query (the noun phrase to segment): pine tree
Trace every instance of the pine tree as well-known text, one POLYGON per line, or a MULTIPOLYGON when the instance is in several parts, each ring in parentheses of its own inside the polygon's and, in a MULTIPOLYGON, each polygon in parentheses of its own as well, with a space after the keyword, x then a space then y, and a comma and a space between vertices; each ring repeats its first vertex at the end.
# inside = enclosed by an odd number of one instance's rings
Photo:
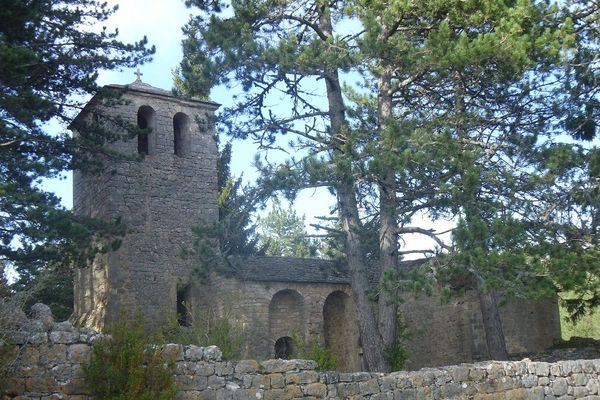
POLYGON ((258 225, 259 231, 258 236, 261 246, 264 250, 266 255, 272 256, 295 257, 304 258, 317 256, 319 249, 319 243, 315 240, 308 237, 305 228, 305 216, 298 216, 291 203, 286 210, 283 208, 279 199, 274 199, 272 208, 267 215, 259 220, 258 225))
POLYGON ((82 218, 75 218, 71 212, 62 207, 57 196, 42 189, 39 184, 46 178, 59 178, 62 172, 74 168, 98 168, 96 153, 105 152, 104 143, 117 139, 113 133, 104 131, 93 124, 81 130, 87 134, 73 138, 66 130, 72 118, 83 106, 83 96, 96 93, 100 88, 96 85, 98 70, 108 70, 134 66, 149 59, 155 48, 148 48, 145 39, 133 44, 126 44, 117 40, 117 32, 110 32, 103 28, 92 30, 88 26, 104 22, 116 9, 96 0, 70 0, 58 2, 47 0, 7 0, 0 9, 0 80, 0 261, 21 273, 21 287, 30 286, 35 277, 48 273, 52 270, 85 262, 95 250, 90 237, 123 233, 122 228, 82 218), (52 122, 60 126, 58 132, 47 128, 52 122))

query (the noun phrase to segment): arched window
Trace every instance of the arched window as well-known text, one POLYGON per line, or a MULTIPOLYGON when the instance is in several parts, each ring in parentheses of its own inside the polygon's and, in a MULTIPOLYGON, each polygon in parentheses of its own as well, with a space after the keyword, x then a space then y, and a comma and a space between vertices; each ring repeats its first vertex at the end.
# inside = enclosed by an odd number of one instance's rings
POLYGON ((176 114, 173 118, 174 148, 174 154, 180 156, 184 156, 188 154, 189 142, 189 117, 185 114, 180 112, 176 114))
POLYGON ((137 124, 138 128, 147 130, 149 131, 138 133, 137 140, 137 147, 138 153, 146 155, 150 154, 150 132, 154 127, 154 121, 155 111, 151 107, 147 106, 142 106, 138 109, 137 118, 137 124))

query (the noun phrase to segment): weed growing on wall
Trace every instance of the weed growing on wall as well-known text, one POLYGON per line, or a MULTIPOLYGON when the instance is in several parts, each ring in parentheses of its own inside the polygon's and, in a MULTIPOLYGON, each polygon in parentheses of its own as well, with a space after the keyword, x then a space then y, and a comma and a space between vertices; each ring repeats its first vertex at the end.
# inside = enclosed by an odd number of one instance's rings
POLYGON ((409 338, 409 334, 406 326, 399 318, 397 321, 397 335, 394 341, 385 351, 385 355, 390 365, 392 371, 398 371, 403 370, 408 359, 409 355, 406 343, 409 338))
POLYGON ((313 336, 309 344, 300 336, 295 335, 292 339, 293 343, 295 344, 293 356, 295 358, 313 360, 317 363, 316 371, 334 371, 338 369, 339 365, 337 358, 333 352, 325 346, 320 343, 317 336, 313 336))
POLYGON ((139 314, 132 321, 122 316, 108 331, 111 337, 105 337, 95 342, 93 346, 90 364, 85 369, 87 381, 97 400, 165 400, 172 399, 178 391, 173 379, 173 364, 164 362, 159 349, 151 345, 152 335, 148 335, 147 326, 139 314))

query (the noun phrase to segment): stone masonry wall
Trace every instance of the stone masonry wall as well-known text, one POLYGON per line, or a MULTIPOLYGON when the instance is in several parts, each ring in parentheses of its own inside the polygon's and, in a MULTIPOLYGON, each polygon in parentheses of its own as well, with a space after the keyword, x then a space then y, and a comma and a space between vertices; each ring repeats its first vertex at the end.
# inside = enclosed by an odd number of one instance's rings
MULTIPOLYGON (((233 399, 241 400, 300 399, 473 399, 483 400, 508 399, 575 399, 600 400, 600 360, 581 360, 552 363, 524 361, 508 362, 485 362, 386 374, 360 372, 354 373, 330 372, 316 372, 316 362, 308 360, 224 361, 218 348, 167 344, 162 349, 165 359, 175 360, 175 380, 180 389, 177 399, 233 399)), ((4 400, 92 399, 85 383, 84 366, 89 360, 92 344, 99 335, 88 329, 77 330, 69 322, 55 323, 49 318, 32 321, 28 335, 18 334, 13 337, 19 356, 0 386, 5 387, 4 400)))

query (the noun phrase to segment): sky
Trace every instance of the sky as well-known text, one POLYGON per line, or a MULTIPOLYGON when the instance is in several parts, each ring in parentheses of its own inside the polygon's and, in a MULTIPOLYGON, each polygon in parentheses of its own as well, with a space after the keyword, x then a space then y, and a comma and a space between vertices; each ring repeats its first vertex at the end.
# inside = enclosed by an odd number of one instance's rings
MULTIPOLYGON (((183 0, 108 0, 109 5, 118 4, 119 10, 105 23, 109 30, 119 29, 119 40, 126 42, 135 42, 146 36, 150 45, 156 46, 156 52, 151 62, 139 66, 142 81, 153 86, 169 90, 173 87, 172 71, 179 63, 182 57, 181 43, 183 36, 181 28, 188 20, 194 10, 185 7, 183 0)), ((309 232, 315 232, 309 225, 317 222, 316 216, 330 215, 335 200, 325 188, 302 191, 294 203, 297 213, 306 216, 306 224, 309 232)), ((233 148, 232 173, 236 176, 242 175, 247 182, 252 180, 256 175, 255 170, 252 165, 257 149, 251 141, 242 142, 236 141, 233 148)), ((58 194, 67 208, 72 208, 72 183, 71 174, 67 173, 64 179, 45 182, 43 187, 58 194)), ((98 81, 99 85, 116 84, 129 84, 135 80, 135 68, 118 71, 100 71, 98 81)), ((433 248, 433 242, 420 235, 407 238, 404 250, 412 249, 433 248)), ((221 104, 229 104, 232 100, 230 90, 218 88, 211 93, 211 100, 221 104)), ((420 227, 427 228, 435 227, 441 230, 446 230, 449 224, 435 225, 426 220, 415 221, 420 227)))

